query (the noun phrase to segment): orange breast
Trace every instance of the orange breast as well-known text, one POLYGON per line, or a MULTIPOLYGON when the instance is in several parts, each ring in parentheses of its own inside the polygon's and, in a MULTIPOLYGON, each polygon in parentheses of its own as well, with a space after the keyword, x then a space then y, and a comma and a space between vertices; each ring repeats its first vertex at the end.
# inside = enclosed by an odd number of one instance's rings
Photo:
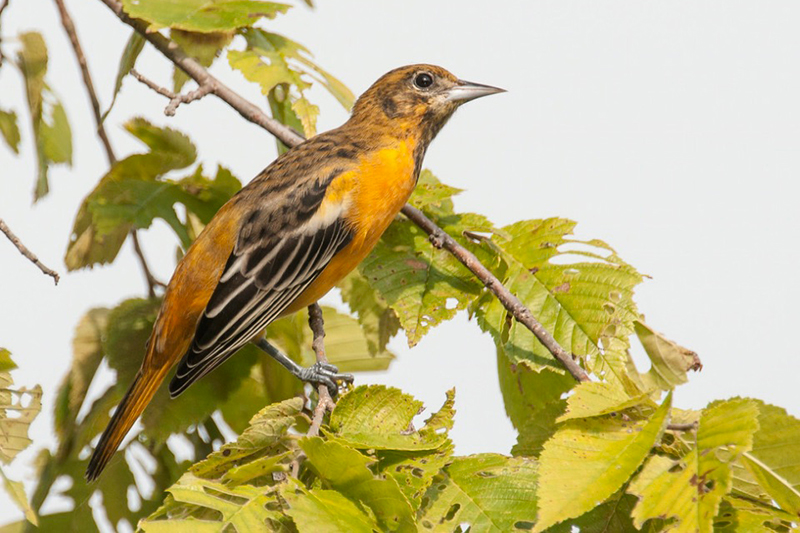
POLYGON ((398 146, 373 152, 361 160, 356 170, 340 175, 330 186, 325 200, 348 199, 350 203, 345 216, 354 233, 353 240, 334 258, 320 275, 282 314, 290 314, 317 301, 350 272, 368 255, 410 196, 415 186, 413 147, 405 143, 398 146))

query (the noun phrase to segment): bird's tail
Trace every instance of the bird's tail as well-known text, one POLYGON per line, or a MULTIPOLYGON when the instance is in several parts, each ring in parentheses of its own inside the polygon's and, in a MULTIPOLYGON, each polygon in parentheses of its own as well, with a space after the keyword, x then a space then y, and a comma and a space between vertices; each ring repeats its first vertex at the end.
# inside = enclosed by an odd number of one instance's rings
POLYGON ((166 374, 166 370, 155 375, 143 376, 141 369, 137 372, 136 377, 114 413, 108 425, 102 435, 91 457, 86 473, 87 481, 94 481, 106 466, 120 445, 125 436, 154 395, 166 374))

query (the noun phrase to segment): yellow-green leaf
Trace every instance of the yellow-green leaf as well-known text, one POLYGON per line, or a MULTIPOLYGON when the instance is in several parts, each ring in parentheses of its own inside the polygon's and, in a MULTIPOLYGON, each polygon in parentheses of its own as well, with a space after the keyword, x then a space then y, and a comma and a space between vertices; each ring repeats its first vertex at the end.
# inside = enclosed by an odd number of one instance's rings
POLYGON ((13 111, 5 111, 0 108, 0 133, 8 146, 15 154, 19 153, 20 134, 17 122, 17 114, 13 111))
POLYGON ((636 334, 652 363, 651 369, 640 377, 643 383, 643 390, 647 391, 657 389, 670 390, 676 386, 688 381, 687 371, 692 370, 697 371, 703 368, 696 353, 683 347, 668 339, 662 334, 655 331, 641 320, 636 320, 634 324, 636 334))
POLYGON ((542 531, 563 520, 576 517, 590 510, 613 494, 632 476, 648 455, 665 427, 672 399, 669 394, 649 420, 627 421, 618 416, 605 416, 570 420, 562 424, 551 439, 545 445, 540 457, 538 495, 540 511, 535 531, 542 531))
POLYGON ((123 8, 129 15, 149 22, 151 31, 166 27, 198 32, 214 32, 232 30, 251 26, 263 18, 271 19, 289 9, 290 5, 254 0, 174 0, 167 2, 159 0, 123 0, 123 8))
POLYGON ((294 521, 299 533, 373 533, 379 527, 375 520, 362 511, 351 501, 337 491, 314 488, 309 490, 297 483, 293 483, 281 488, 281 494, 289 506, 286 512, 294 521))
POLYGON ((585 382, 577 385, 568 399, 566 412, 556 420, 560 422, 571 419, 586 418, 605 415, 621 411, 645 403, 649 403, 647 394, 642 394, 631 397, 619 388, 608 383, 596 382, 585 382))
POLYGON ((122 85, 123 79, 128 75, 135 65, 136 61, 144 46, 146 40, 138 32, 133 31, 123 51, 119 64, 114 87, 112 101, 102 117, 103 121, 110 112, 114 105, 122 85))

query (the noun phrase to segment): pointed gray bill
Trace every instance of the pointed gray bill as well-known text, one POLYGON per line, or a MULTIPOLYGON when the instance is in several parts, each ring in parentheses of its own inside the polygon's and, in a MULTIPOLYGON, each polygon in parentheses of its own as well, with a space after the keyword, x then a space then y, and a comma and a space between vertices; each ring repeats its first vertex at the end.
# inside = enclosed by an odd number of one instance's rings
POLYGON ((458 80, 457 85, 448 90, 447 101, 462 103, 481 97, 499 93, 506 92, 504 89, 486 85, 470 82, 463 80, 458 80))

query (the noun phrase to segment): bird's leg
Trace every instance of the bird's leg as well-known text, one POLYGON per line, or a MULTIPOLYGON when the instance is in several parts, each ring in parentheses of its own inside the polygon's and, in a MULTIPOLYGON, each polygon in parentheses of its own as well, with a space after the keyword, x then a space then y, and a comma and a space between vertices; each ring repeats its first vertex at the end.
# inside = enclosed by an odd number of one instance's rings
POLYGON ((283 366, 293 375, 302 381, 311 383, 317 385, 325 385, 333 398, 338 394, 338 382, 343 382, 352 383, 354 379, 353 374, 340 374, 337 367, 331 364, 318 362, 309 367, 302 367, 267 341, 264 337, 254 342, 257 346, 283 366))

